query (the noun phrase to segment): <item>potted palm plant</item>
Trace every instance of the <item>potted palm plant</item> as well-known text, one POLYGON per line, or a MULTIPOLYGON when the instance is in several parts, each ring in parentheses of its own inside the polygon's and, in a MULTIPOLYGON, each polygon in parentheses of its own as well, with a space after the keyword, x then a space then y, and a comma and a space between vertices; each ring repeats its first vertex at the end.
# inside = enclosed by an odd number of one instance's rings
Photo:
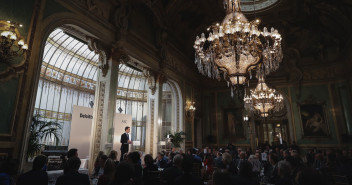
POLYGON ((172 134, 171 132, 168 133, 164 136, 168 139, 169 139, 173 146, 173 147, 178 148, 179 148, 181 143, 184 141, 184 137, 183 137, 185 134, 185 132, 181 131, 180 132, 176 132, 172 134))
POLYGON ((59 140, 59 131, 60 131, 62 127, 60 123, 56 121, 47 121, 43 119, 40 115, 41 114, 36 113, 32 119, 32 123, 30 129, 30 134, 27 151, 27 160, 29 156, 31 159, 34 155, 40 152, 43 145, 43 144, 40 143, 41 139, 54 138, 56 142, 56 146, 58 144, 59 140))

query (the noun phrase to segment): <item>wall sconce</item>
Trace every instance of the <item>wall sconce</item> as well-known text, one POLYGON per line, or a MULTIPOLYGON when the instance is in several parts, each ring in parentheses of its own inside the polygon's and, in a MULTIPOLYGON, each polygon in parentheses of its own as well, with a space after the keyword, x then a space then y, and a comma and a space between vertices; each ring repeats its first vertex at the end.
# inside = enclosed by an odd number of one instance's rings
POLYGON ((15 57, 18 57, 24 55, 27 49, 28 51, 28 46, 24 41, 20 34, 19 35, 18 27, 22 27, 22 24, 19 24, 15 22, 0 20, 0 30, 1 34, 0 41, 0 62, 4 64, 10 65, 13 61, 15 57))
POLYGON ((194 115, 195 110, 196 110, 195 106, 195 102, 189 101, 188 102, 187 100, 185 109, 186 113, 186 117, 193 117, 194 115))

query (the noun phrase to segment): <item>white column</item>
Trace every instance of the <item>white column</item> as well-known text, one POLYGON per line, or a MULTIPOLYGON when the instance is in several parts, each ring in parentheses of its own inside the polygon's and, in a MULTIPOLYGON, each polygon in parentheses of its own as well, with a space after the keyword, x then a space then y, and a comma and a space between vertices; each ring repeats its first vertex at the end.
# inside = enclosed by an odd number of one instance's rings
POLYGON ((117 53, 117 52, 110 56, 105 55, 105 53, 100 53, 104 56, 100 59, 102 60, 98 74, 95 97, 92 129, 91 136, 90 154, 89 169, 91 171, 94 165, 94 161, 99 152, 99 151, 103 151, 107 154, 110 152, 113 146, 113 137, 114 131, 113 124, 114 118, 116 111, 116 100, 119 63, 122 55, 117 53))

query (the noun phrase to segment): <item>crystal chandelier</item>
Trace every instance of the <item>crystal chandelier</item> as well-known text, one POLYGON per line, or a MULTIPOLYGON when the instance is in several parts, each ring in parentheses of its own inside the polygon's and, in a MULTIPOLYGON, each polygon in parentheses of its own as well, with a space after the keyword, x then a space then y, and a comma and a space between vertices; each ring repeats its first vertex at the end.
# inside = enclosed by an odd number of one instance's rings
POLYGON ((4 64, 9 65, 13 62, 14 58, 23 55, 28 48, 28 46, 21 37, 18 31, 18 27, 22 27, 22 25, 14 22, 0 20, 0 29, 1 33, 0 42, 0 64, 4 64))
POLYGON ((270 111, 278 112, 279 111, 284 107, 284 104, 282 95, 278 93, 273 89, 269 88, 265 82, 264 78, 265 77, 261 76, 255 89, 254 90, 250 90, 250 95, 245 96, 244 99, 244 106, 247 111, 251 111, 254 112, 258 111, 261 116, 264 117, 268 117, 270 111))
POLYGON ((221 73, 233 91, 234 90, 243 85, 248 81, 248 77, 252 77, 251 70, 260 70, 265 74, 267 74, 278 69, 279 65, 283 58, 281 46, 281 35, 273 28, 269 31, 265 26, 262 32, 257 28, 260 22, 258 19, 250 22, 247 19, 241 12, 239 2, 239 0, 224 0, 224 6, 228 13, 221 24, 217 23, 208 28, 208 39, 203 32, 200 37, 197 35, 194 46, 195 50, 195 62, 200 73, 206 76, 220 80, 221 73))

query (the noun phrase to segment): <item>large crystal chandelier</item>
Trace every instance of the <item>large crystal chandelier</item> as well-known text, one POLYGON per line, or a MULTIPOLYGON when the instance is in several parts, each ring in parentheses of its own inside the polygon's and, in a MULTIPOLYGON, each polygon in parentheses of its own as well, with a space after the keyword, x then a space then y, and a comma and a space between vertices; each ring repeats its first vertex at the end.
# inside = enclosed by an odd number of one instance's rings
POLYGON ((242 14, 240 9, 239 0, 224 0, 224 6, 228 13, 221 24, 217 23, 208 28, 208 38, 203 32, 200 37, 197 35, 194 46, 195 50, 195 62, 200 73, 206 76, 220 80, 221 73, 232 89, 238 89, 239 86, 243 85, 248 81, 248 77, 252 75, 250 71, 261 69, 266 75, 277 69, 283 57, 281 46, 281 35, 273 28, 269 31, 265 26, 262 32, 258 27, 260 22, 259 19, 249 22, 246 17, 242 14))
POLYGON ((244 99, 244 106, 247 111, 258 112, 263 117, 268 117, 270 111, 278 112, 279 111, 284 107, 284 104, 282 95, 278 93, 273 89, 269 88, 265 82, 264 78, 265 77, 261 76, 255 89, 254 90, 250 90, 250 95, 245 96, 244 99))

